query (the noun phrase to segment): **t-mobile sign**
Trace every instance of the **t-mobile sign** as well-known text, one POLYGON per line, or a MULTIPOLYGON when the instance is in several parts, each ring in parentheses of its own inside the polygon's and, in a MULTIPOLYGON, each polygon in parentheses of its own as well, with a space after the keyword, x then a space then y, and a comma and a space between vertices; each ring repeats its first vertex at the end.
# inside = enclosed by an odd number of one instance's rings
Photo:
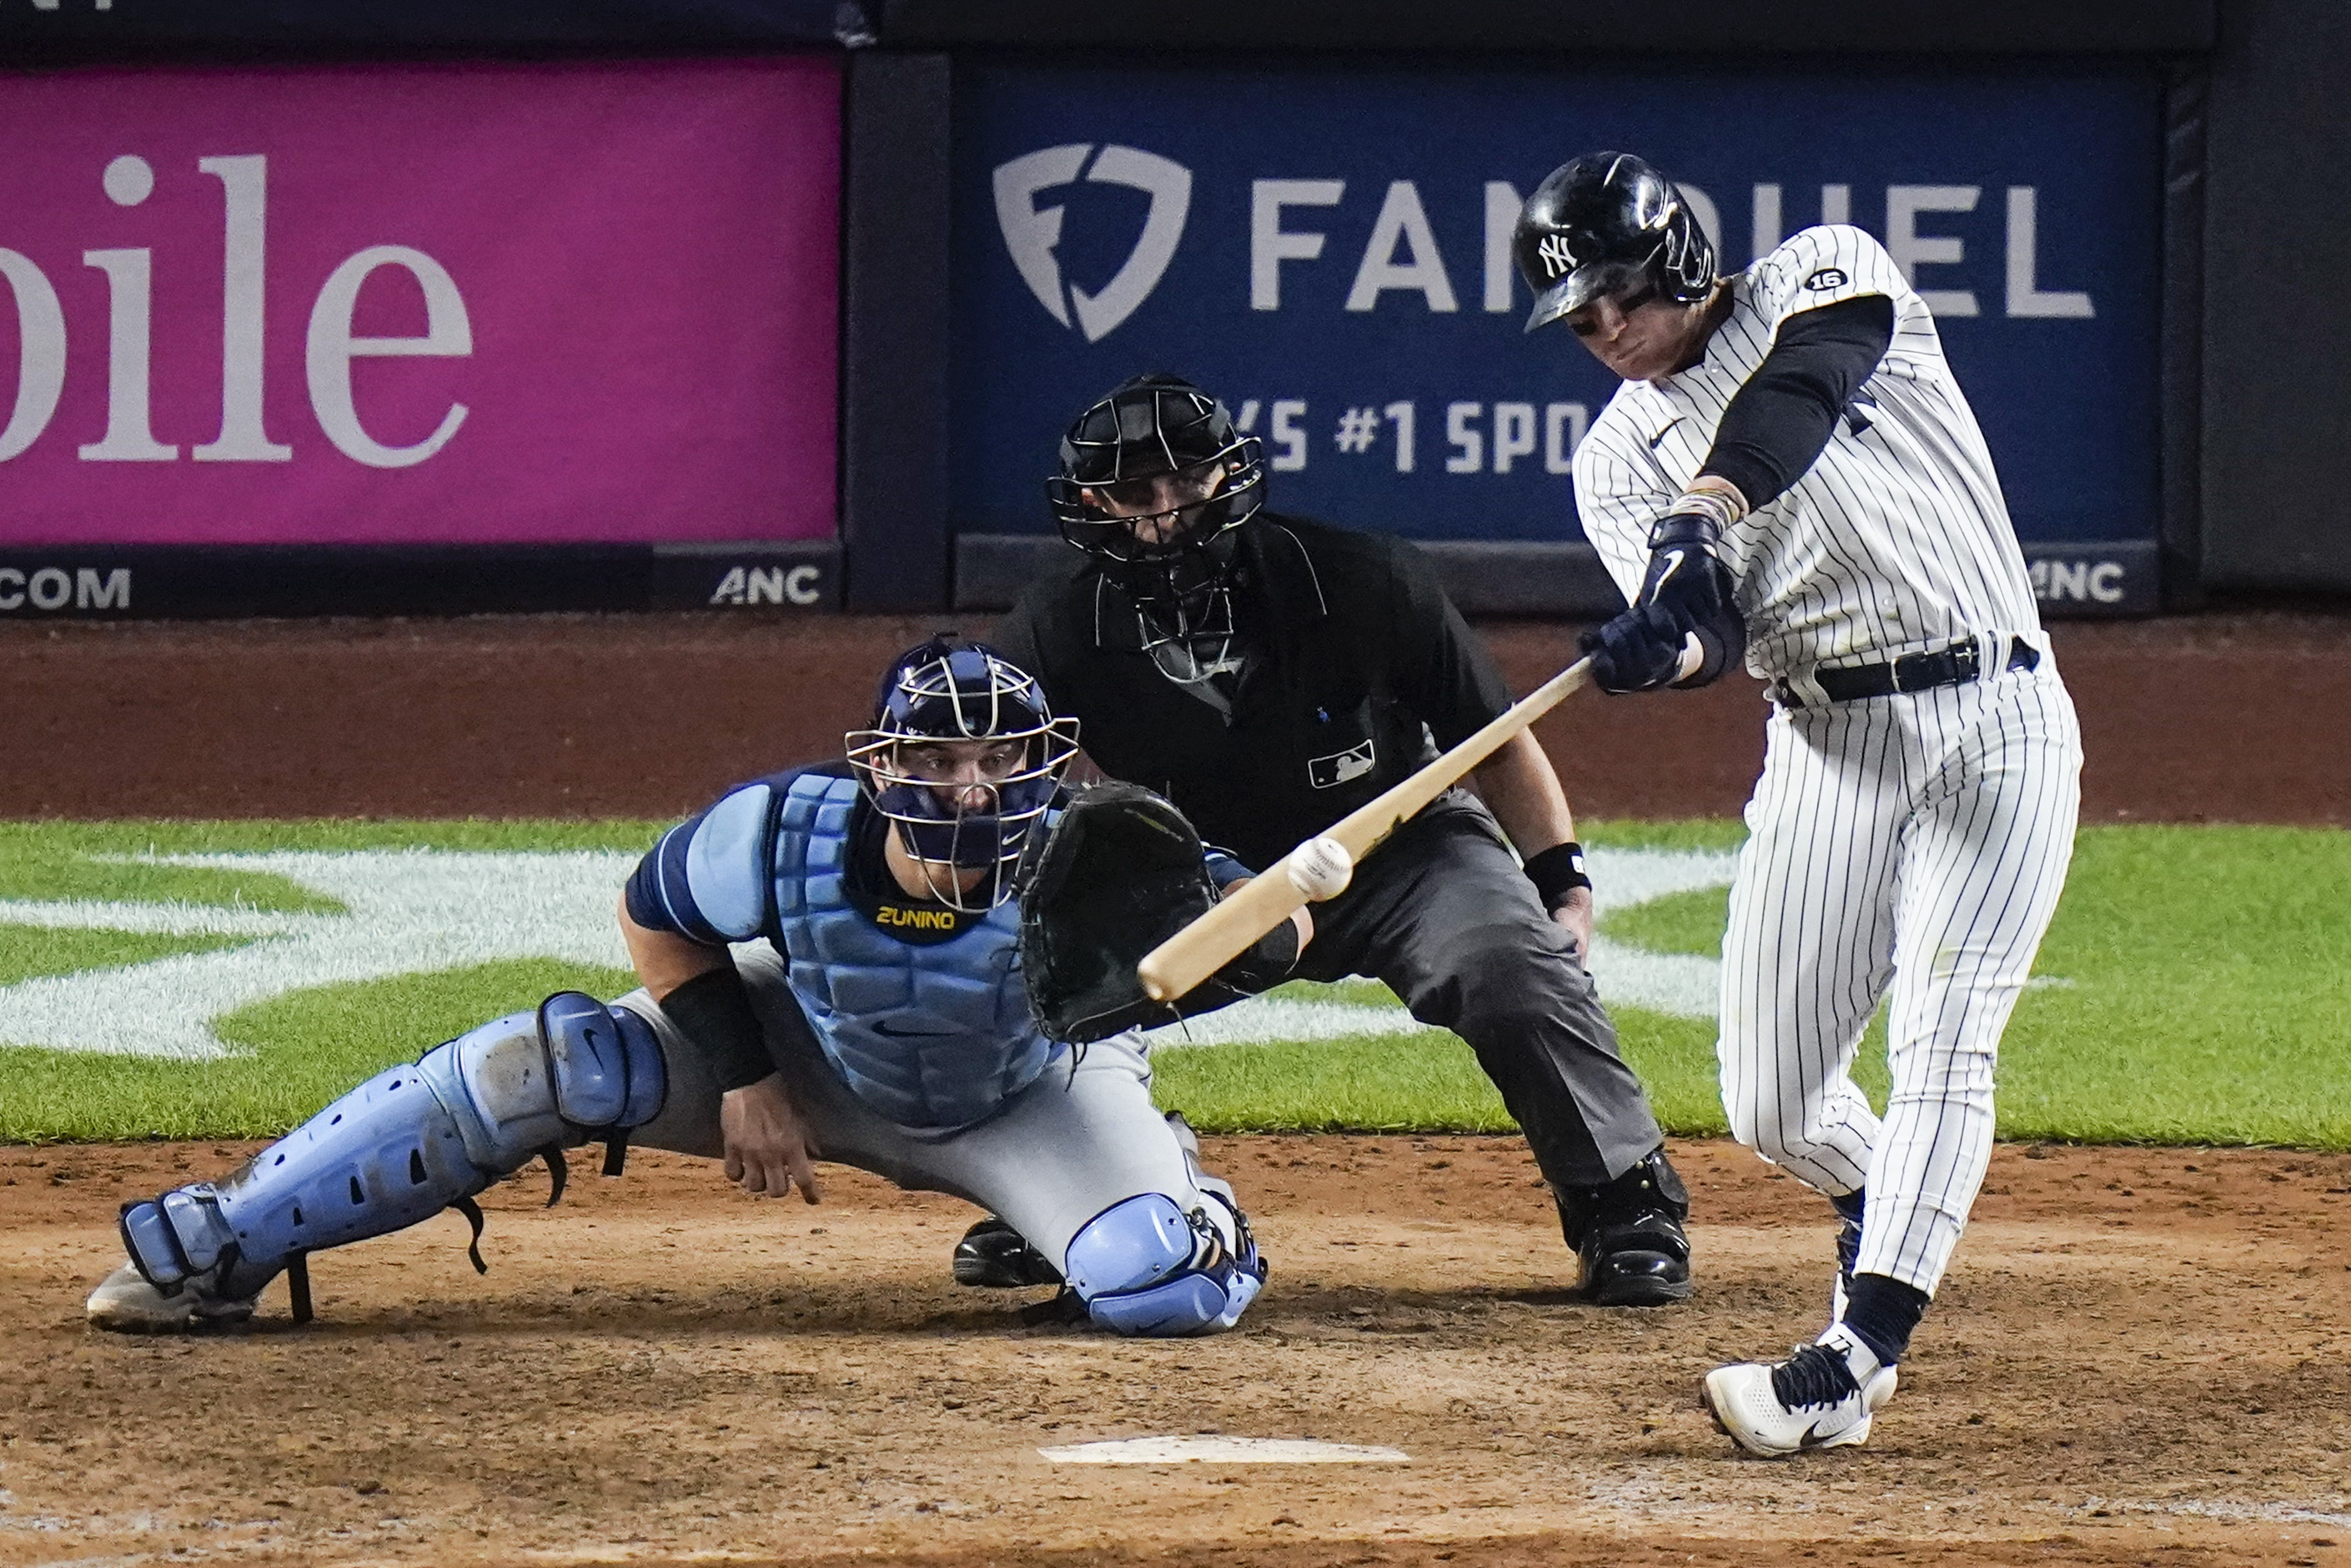
POLYGON ((0 107, 0 544, 435 544, 808 539, 833 533, 840 71, 835 60, 817 57, 722 63, 73 73, 14 81, 0 107))

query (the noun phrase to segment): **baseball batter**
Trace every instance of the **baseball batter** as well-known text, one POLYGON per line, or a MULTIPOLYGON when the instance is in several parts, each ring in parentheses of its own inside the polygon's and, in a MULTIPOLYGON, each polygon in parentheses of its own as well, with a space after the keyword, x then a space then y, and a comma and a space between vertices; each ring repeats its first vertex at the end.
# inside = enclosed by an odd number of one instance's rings
POLYGON ((912 1188, 959 1194, 1014 1224, 1095 1322, 1125 1334, 1187 1334, 1232 1327, 1266 1274, 1229 1186, 1200 1170, 1186 1132, 1152 1106, 1147 1063, 1132 1033, 1074 1051, 1034 1024, 1018 954, 1017 869, 1050 814, 1075 742, 1029 676, 982 645, 935 639, 894 661, 883 684, 873 728, 852 735, 847 761, 789 771, 737 789, 659 841, 626 885, 621 924, 643 988, 608 1006, 575 992, 487 1024, 362 1084, 233 1175, 127 1207, 120 1228, 129 1258, 89 1297, 87 1315, 99 1327, 165 1333, 244 1319, 281 1270, 291 1277, 297 1319, 308 1316, 308 1254, 404 1228, 455 1207, 481 1229, 475 1195, 538 1157, 548 1157, 562 1191, 562 1148, 602 1140, 611 1175, 628 1141, 716 1159, 750 1194, 819 1200, 816 1160, 846 1162, 912 1188))
POLYGON ((1736 1136, 1831 1197, 1842 1219, 1829 1329, 1785 1362, 1722 1366, 1704 1380, 1707 1406, 1738 1444, 1762 1456, 1862 1442, 1956 1246, 1990 1156, 1995 1051, 2060 895, 2076 825, 2080 747, 2074 708, 2054 668, 1987 446, 1948 364, 1930 312, 1874 238, 1842 225, 1802 231, 1741 274, 1719 277, 1710 245, 1676 188, 1636 157, 1604 152, 1555 170, 1525 203, 1514 236, 1516 262, 1537 298, 1527 329, 1561 320, 1624 382, 1573 459, 1581 521, 1631 607, 1583 640, 1599 685, 1616 693, 1707 684, 1740 657, 1771 689, 1766 763, 1750 803, 1725 939, 1719 1048, 1724 1103, 1736 1136), (1891 1094, 1882 1120, 1849 1076, 1863 1030, 1886 1000, 1891 1094))

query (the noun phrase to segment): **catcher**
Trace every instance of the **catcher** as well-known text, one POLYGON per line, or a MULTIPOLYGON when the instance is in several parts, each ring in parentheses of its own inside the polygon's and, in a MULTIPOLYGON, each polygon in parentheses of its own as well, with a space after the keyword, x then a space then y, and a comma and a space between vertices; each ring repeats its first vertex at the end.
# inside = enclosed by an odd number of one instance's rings
MULTIPOLYGON (((883 682, 872 728, 850 735, 846 760, 785 772, 737 789, 659 841, 627 883, 620 921, 643 987, 609 1006, 573 992, 481 1027, 361 1084, 231 1176, 126 1206, 120 1229, 129 1258, 88 1299, 88 1318, 99 1328, 166 1333, 246 1320, 268 1282, 287 1272, 298 1322, 309 1316, 308 1254, 400 1229, 455 1207, 482 1231, 475 1194, 541 1156, 563 1191, 563 1149, 601 1140, 614 1175, 629 1142, 723 1161, 726 1176, 755 1195, 820 1200, 817 1160, 855 1165, 910 1189, 950 1191, 1006 1218, 1064 1281, 1063 1310, 1126 1334, 1178 1335, 1229 1329, 1259 1290, 1266 1271, 1229 1186, 1202 1171, 1187 1128, 1153 1107, 1146 1061, 1118 996, 1144 946, 1118 957, 1101 944, 1123 921, 1146 946, 1214 902, 1214 882, 1247 874, 1147 791, 1114 790, 1069 802, 1059 783, 1075 750, 1074 722, 1054 718, 1032 678, 983 645, 936 638, 895 660, 883 682), (1022 948, 1065 982, 1058 1029, 1031 1016, 1022 948), (1025 877, 1058 888, 1076 924, 1032 898, 1025 934, 1013 894, 1025 877), (1136 874, 1102 877, 1105 855, 1136 874)), ((1311 929, 1302 922, 1280 931, 1185 1003, 1192 1011, 1279 979, 1311 929)))

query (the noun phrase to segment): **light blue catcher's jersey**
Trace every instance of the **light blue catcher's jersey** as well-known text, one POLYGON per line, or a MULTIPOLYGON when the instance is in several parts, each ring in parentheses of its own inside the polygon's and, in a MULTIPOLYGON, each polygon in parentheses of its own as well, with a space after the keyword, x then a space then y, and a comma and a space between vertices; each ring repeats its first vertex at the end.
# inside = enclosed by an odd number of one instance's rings
POLYGON ((827 1060, 859 1099, 890 1122, 910 1129, 945 1132, 986 1120, 1070 1047, 1046 1040, 1031 1020, 1018 956, 1018 905, 1008 902, 981 915, 854 888, 848 870, 861 816, 857 784, 841 768, 802 770, 743 786, 665 836, 643 860, 627 888, 630 915, 640 925, 711 944, 768 938, 786 959, 790 982, 827 1060))

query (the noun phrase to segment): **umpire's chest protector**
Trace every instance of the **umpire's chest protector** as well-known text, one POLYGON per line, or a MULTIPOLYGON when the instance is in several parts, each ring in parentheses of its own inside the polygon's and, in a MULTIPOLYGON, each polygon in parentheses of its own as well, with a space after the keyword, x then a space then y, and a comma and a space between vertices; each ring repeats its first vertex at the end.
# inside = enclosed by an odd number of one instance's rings
POLYGON ((1018 962, 1018 905, 1009 902, 968 923, 951 937, 917 944, 886 933, 850 899, 843 885, 852 815, 859 793, 854 779, 803 775, 787 787, 777 822, 773 860, 777 936, 788 960, 790 980, 829 1061, 852 1092, 877 1113, 903 1128, 946 1131, 982 1121, 1040 1074, 1056 1048, 1035 1029, 1018 962))

